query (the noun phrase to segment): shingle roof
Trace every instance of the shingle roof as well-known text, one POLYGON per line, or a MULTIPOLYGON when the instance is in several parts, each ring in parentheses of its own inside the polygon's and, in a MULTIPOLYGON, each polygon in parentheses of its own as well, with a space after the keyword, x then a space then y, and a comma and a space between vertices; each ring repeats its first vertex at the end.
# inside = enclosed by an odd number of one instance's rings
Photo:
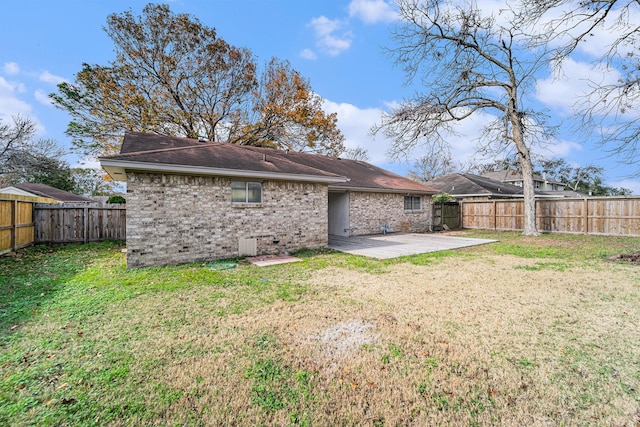
POLYGON ((241 173, 245 171, 253 173, 282 174, 293 179, 297 176, 304 176, 311 181, 315 176, 319 181, 330 182, 331 188, 358 189, 373 191, 417 192, 430 194, 438 191, 380 168, 364 162, 306 153, 289 152, 267 148, 220 143, 202 142, 196 140, 134 132, 126 132, 120 154, 101 158, 102 165, 110 173, 116 167, 133 170, 142 165, 148 170, 160 170, 183 166, 194 168, 201 172, 222 175, 226 172, 241 173))
POLYGON ((507 196, 523 195, 523 189, 520 187, 477 175, 471 174, 455 174, 443 175, 427 182, 427 185, 454 196, 459 195, 466 195, 507 196))
POLYGON ((34 194, 38 196, 51 198, 65 202, 91 202, 94 200, 55 188, 45 184, 31 183, 23 183, 14 185, 17 188, 34 194))
MULTIPOLYGON (((506 170, 502 171, 494 171, 483 173, 482 176, 484 177, 503 182, 508 181, 517 181, 522 180, 522 173, 518 171, 512 170, 506 170)), ((550 178, 546 178, 538 174, 534 174, 534 181, 545 181, 551 184, 555 184, 564 186, 565 184, 550 178)))

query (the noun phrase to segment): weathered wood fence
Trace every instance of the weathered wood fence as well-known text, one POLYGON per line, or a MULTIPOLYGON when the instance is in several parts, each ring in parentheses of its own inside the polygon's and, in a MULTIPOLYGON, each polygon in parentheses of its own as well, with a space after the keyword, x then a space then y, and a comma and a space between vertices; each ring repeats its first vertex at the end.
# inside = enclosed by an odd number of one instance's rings
POLYGON ((34 202, 7 198, 2 198, 0 201, 0 255, 32 244, 34 240, 34 231, 33 210, 34 202))
POLYGON ((84 243, 108 240, 126 240, 126 208, 122 205, 113 205, 105 207, 80 204, 64 203, 39 203, 38 200, 20 196, 21 199, 4 197, 0 198, 0 255, 22 248, 34 243, 84 243))
POLYGON ((108 240, 126 240, 126 208, 122 206, 99 207, 68 203, 61 204, 57 203, 37 203, 34 210, 35 238, 35 243, 85 243, 108 240))
MULTIPOLYGON (((541 199, 536 201, 536 219, 538 230, 542 232, 640 236, 640 198, 632 197, 605 197, 601 198, 565 199, 541 199)), ((483 229, 509 231, 524 230, 524 209, 523 200, 496 200, 468 201, 461 202, 462 218, 462 227, 472 229, 483 229)))
POLYGON ((461 213, 460 204, 457 202, 439 202, 433 204, 433 220, 432 225, 434 231, 439 231, 445 229, 456 229, 461 227, 461 213))

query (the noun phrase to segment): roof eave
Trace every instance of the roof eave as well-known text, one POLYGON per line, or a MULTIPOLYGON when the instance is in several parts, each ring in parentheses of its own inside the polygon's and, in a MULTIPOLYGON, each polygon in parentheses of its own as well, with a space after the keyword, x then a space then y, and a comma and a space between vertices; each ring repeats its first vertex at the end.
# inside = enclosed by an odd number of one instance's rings
POLYGON ((353 191, 366 192, 389 193, 394 193, 419 194, 430 195, 437 194, 439 191, 433 191, 410 189, 402 189, 382 188, 364 187, 360 187, 340 185, 329 185, 329 191, 353 191))
POLYGON ((286 173, 262 171, 219 168, 206 167, 160 163, 152 163, 101 158, 100 161, 101 165, 114 180, 119 181, 126 181, 126 171, 130 170, 134 171, 155 172, 218 176, 238 177, 262 179, 270 179, 325 183, 329 184, 347 182, 348 178, 341 176, 330 176, 286 173))

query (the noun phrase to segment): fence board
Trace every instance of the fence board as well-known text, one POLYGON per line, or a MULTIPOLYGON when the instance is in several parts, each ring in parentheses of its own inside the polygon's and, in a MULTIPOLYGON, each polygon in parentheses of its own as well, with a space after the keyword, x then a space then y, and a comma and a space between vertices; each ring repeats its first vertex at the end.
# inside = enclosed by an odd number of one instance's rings
POLYGON ((26 246, 34 242, 34 234, 33 209, 33 202, 29 201, 23 201, 3 197, 0 201, 0 255, 26 246))
POLYGON ((35 241, 41 243, 84 243, 108 240, 126 240, 126 208, 122 206, 99 207, 65 203, 66 204, 47 204, 37 203, 35 213, 36 235, 35 241))
MULTIPOLYGON (((536 219, 538 230, 542 232, 573 233, 640 236, 640 198, 634 197, 607 197, 601 198, 567 199, 542 199, 536 201, 536 219)), ((461 203, 463 228, 519 231, 524 229, 524 203, 522 199, 466 201, 461 203)))

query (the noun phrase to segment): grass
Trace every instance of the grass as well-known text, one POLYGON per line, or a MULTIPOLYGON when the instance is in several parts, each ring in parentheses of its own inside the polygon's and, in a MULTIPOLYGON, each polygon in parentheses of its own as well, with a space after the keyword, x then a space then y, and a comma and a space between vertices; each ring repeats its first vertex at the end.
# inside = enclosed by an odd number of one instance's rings
POLYGON ((640 418, 640 266, 611 263, 605 257, 639 250, 640 239, 573 235, 546 235, 532 239, 513 233, 464 232, 465 236, 498 239, 500 243, 383 261, 326 251, 299 251, 304 262, 259 268, 241 262, 231 270, 214 270, 206 263, 126 271, 121 245, 110 243, 55 248, 35 247, 0 260, 0 425, 380 425, 637 425, 640 418))

